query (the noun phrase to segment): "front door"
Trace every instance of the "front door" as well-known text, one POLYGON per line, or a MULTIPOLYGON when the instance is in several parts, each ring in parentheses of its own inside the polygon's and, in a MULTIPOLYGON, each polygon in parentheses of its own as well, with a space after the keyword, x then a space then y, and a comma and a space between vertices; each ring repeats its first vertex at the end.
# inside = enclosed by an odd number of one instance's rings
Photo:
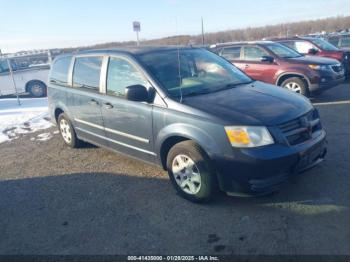
POLYGON ((139 102, 129 101, 125 99, 125 88, 134 85, 142 85, 150 89, 150 85, 138 66, 134 62, 123 56, 118 56, 114 57, 110 57, 108 65, 106 83, 106 94, 102 102, 102 113, 106 135, 108 138, 109 146, 116 150, 148 161, 153 162, 155 158, 153 143, 152 122, 152 115, 153 105, 143 102, 139 102))
POLYGON ((72 81, 73 87, 67 96, 67 101, 72 111, 74 125, 78 136, 86 140, 102 145, 107 145, 107 141, 105 138, 105 133, 104 129, 101 108, 102 102, 101 98, 104 96, 100 94, 101 78, 101 70, 103 57, 93 56, 79 56, 75 58, 72 81))
POLYGON ((243 52, 241 64, 242 64, 242 70, 249 76, 255 80, 262 81, 268 83, 274 83, 273 76, 278 67, 275 62, 262 61, 262 57, 267 56, 271 56, 267 51, 262 48, 258 46, 252 45, 247 45, 243 47, 243 52))

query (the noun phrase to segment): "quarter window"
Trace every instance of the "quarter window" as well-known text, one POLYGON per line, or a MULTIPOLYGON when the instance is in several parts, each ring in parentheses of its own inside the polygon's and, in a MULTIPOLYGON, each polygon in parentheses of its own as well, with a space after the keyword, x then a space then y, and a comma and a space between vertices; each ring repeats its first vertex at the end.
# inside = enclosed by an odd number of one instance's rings
POLYGON ((263 56, 268 56, 268 53, 264 50, 256 46, 245 46, 244 49, 244 60, 253 61, 260 61, 263 56))
POLYGON ((130 63, 126 60, 121 58, 117 58, 111 57, 109 63, 107 75, 107 94, 123 97, 125 96, 125 88, 129 86, 136 85, 142 85, 148 88, 148 82, 140 72, 130 63))
POLYGON ((224 48, 222 51, 221 55, 225 58, 229 60, 239 60, 240 58, 241 46, 236 46, 234 47, 224 48))
POLYGON ((102 57, 77 57, 75 61, 74 69, 73 74, 73 87, 85 88, 93 90, 99 90, 100 82, 100 77, 102 61, 102 57))
POLYGON ((68 73, 71 61, 71 56, 67 56, 69 57, 64 57, 59 59, 53 64, 51 73, 50 78, 50 82, 57 84, 66 85, 68 81, 68 73))

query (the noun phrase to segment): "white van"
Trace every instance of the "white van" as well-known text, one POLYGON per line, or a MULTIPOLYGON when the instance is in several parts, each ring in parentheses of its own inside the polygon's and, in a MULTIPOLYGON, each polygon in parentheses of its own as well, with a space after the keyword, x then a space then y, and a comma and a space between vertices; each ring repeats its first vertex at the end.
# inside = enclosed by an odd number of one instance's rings
MULTIPOLYGON (((48 74, 49 74, 49 65, 41 65, 43 66, 30 67, 26 69, 20 70, 13 70, 14 79, 18 93, 25 93, 27 92, 36 97, 41 97, 46 95, 48 74)), ((0 59, 0 96, 7 95, 11 95, 16 93, 16 91, 11 77, 7 59, 0 59)))

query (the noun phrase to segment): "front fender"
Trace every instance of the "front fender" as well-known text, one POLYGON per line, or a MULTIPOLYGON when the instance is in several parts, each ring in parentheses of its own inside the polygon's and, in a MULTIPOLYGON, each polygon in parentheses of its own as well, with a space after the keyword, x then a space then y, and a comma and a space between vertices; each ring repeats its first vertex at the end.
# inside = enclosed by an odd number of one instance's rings
POLYGON ((156 139, 155 140, 155 147, 158 151, 158 155, 160 156, 161 150, 163 144, 168 138, 175 137, 181 137, 192 140, 199 144, 205 151, 209 157, 216 154, 220 154, 221 150, 214 138, 210 134, 204 130, 195 126, 189 124, 179 123, 175 123, 167 126, 160 130, 156 139))

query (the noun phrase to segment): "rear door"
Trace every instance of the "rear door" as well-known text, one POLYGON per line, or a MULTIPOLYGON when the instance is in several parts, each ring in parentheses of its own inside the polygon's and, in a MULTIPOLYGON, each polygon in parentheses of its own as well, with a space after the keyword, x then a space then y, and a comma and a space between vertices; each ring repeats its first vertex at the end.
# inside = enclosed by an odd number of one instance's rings
POLYGON ((74 119, 73 119, 75 128, 79 137, 83 138, 92 142, 103 145, 107 145, 104 128, 101 109, 102 97, 100 93, 101 82, 104 80, 101 76, 101 70, 104 57, 103 56, 90 55, 86 56, 75 56, 72 79, 72 87, 71 91, 67 96, 67 102, 73 114, 74 119))
POLYGON ((153 145, 152 113, 153 107, 151 103, 130 101, 125 99, 125 88, 134 85, 142 85, 149 89, 151 86, 146 77, 143 73, 141 68, 132 59, 125 56, 111 56, 108 62, 108 66, 106 70, 106 77, 105 92, 106 94, 102 100, 102 113, 106 135, 109 140, 109 146, 118 151, 152 162, 154 161, 155 157, 153 145))

